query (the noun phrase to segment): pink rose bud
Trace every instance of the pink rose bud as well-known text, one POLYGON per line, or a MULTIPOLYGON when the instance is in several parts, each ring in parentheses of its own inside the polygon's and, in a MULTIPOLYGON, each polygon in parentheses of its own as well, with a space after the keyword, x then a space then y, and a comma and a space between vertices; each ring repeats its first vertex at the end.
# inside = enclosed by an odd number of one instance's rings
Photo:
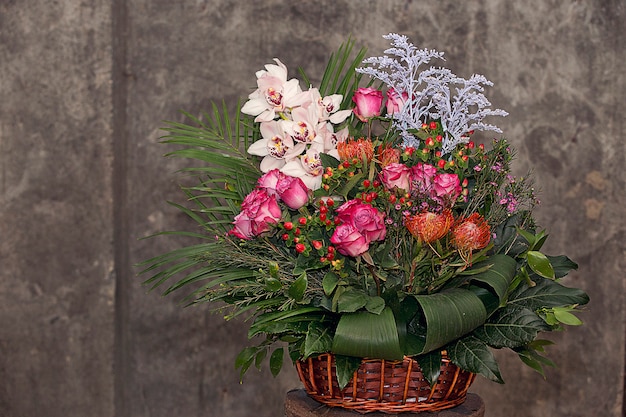
POLYGON ((302 207, 308 203, 310 191, 301 179, 297 177, 292 177, 284 174, 283 176, 278 182, 276 188, 278 195, 282 202, 290 208, 296 210, 302 207))
POLYGON ((393 88, 391 88, 386 91, 387 101, 386 106, 388 114, 396 114, 401 112, 408 98, 408 94, 405 92, 399 93, 393 88))
POLYGON ((410 187, 411 171, 406 165, 399 163, 392 163, 385 166, 380 173, 380 180, 385 187, 389 190, 396 188, 409 191, 410 187))
POLYGON ((359 120, 366 122, 373 117, 379 116, 381 112, 381 108, 383 100, 383 96, 381 91, 370 87, 360 88, 356 90, 353 96, 353 101, 356 105, 353 111, 359 120))

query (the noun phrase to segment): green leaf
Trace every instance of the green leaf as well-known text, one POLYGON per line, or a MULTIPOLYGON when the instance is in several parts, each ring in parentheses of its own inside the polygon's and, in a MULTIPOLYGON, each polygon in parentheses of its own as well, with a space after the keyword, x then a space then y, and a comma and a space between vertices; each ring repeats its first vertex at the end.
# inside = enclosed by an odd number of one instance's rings
POLYGON ((304 350, 304 356, 309 357, 316 353, 324 353, 329 352, 332 346, 332 338, 330 334, 330 328, 319 323, 315 322, 311 322, 308 327, 308 330, 306 336, 304 350))
POLYGON ((352 378, 355 372, 357 371, 361 364, 361 358, 354 357, 350 356, 339 355, 335 355, 336 372, 338 383, 340 389, 344 389, 348 384, 352 378))
POLYGON ((244 375, 252 364, 254 360, 257 353, 258 349, 257 347, 246 347, 239 353, 235 360, 235 367, 240 369, 240 381, 244 375))
POLYGON ((285 350, 281 347, 273 351, 269 362, 271 374, 275 377, 279 374, 283 364, 284 351, 285 350))
POLYGON ((338 299, 338 312, 343 313, 352 313, 360 309, 366 305, 369 298, 365 292, 361 290, 351 289, 347 289, 338 299))
POLYGON ((379 315, 366 312, 360 312, 343 314, 340 319, 335 332, 332 348, 333 353, 347 356, 376 358, 394 360, 399 360, 403 358, 403 353, 400 348, 399 339, 394 316, 390 308, 386 307, 379 315))
POLYGON ((555 273, 549 260, 544 254, 538 251, 527 251, 527 258, 528 264, 532 271, 541 276, 545 278, 554 279, 555 277, 555 273))
POLYGON ((559 308, 554 308, 553 311, 555 317, 559 322, 567 325, 576 326, 582 325, 583 323, 578 317, 573 314, 569 312, 569 309, 559 308))
POLYGON ((422 355, 417 358, 422 373, 429 384, 432 388, 436 384, 440 374, 442 362, 442 355, 440 350, 436 350, 429 353, 422 355))
POLYGON ((544 308, 555 307, 562 307, 572 305, 583 305, 589 303, 589 297, 583 290, 575 288, 566 287, 552 280, 539 277, 535 281, 536 285, 532 287, 524 286, 519 286, 509 297, 509 302, 518 305, 526 307, 534 311, 544 308))
POLYGON ((549 331, 550 327, 536 314, 532 311, 526 308, 514 305, 510 305, 496 311, 492 317, 481 327, 474 332, 474 335, 490 346, 497 348, 502 348, 504 347, 513 348, 525 345, 535 339, 539 331, 549 331))
POLYGON ((479 339, 473 336, 468 336, 453 343, 446 348, 449 357, 451 361, 462 369, 478 374, 482 375, 488 379, 500 383, 505 383, 502 379, 496 359, 486 344, 479 339))
POLYGON ((378 296, 372 296, 374 297, 369 297, 367 298, 367 302, 365 306, 365 309, 371 313, 378 314, 382 312, 385 307, 385 303, 384 299, 378 296))
POLYGON ((545 378, 547 378, 542 367, 547 366, 555 367, 555 365, 552 361, 545 357, 540 355, 538 352, 539 351, 543 352, 543 349, 539 350, 533 348, 529 346, 526 348, 515 349, 518 355, 522 362, 537 372, 545 378))
POLYGON ((439 348, 452 341, 470 332, 485 322, 487 315, 485 307, 481 300, 472 291, 458 288, 443 291, 435 294, 414 296, 421 308, 425 322, 426 332, 423 348, 420 353, 426 353, 439 348))
POLYGON ((336 158, 328 154, 324 153, 320 153, 319 155, 321 161, 324 168, 329 167, 333 168, 337 168, 339 165, 340 161, 336 158))
POLYGON ((255 367, 260 370, 263 362, 267 355, 268 349, 264 348, 266 349, 261 349, 256 353, 254 364, 255 362, 255 367))
POLYGON ((328 296, 330 296, 335 289, 339 281, 339 277, 333 272, 329 270, 324 276, 322 283, 322 287, 324 291, 324 293, 328 296))
POLYGON ((308 285, 308 282, 306 273, 302 273, 290 286, 288 290, 288 294, 290 298, 292 298, 297 301, 301 301, 303 298, 308 285))
POLYGON ((564 255, 556 256, 552 256, 546 255, 550 262, 553 268, 555 274, 555 278, 561 278, 567 275, 569 271, 578 269, 578 265, 566 256, 564 255))
POLYGON ((516 274, 517 262, 512 257, 505 255, 498 254, 492 256, 486 261, 476 264, 473 268, 480 269, 486 265, 490 265, 490 268, 485 271, 471 277, 472 281, 480 282, 489 286, 495 293, 498 297, 500 304, 505 301, 508 289, 516 274))

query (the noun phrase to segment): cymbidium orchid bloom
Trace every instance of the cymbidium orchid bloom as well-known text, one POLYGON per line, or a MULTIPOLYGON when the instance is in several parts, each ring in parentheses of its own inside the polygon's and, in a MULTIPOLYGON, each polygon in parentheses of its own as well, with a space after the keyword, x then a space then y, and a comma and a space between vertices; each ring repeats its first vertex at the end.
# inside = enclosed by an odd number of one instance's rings
POLYGON ((281 168, 291 159, 295 158, 305 150, 307 144, 301 143, 295 143, 290 135, 286 134, 283 128, 281 121, 271 121, 261 123, 260 130, 262 137, 250 146, 247 151, 250 154, 264 157, 259 165, 262 172, 268 172, 273 169, 281 168))
POLYGON ((300 178, 309 189, 313 191, 321 187, 323 170, 323 166, 320 157, 320 150, 315 146, 313 146, 307 150, 305 154, 296 159, 290 161, 281 168, 281 172, 282 172, 290 176, 300 178))
POLYGON ((320 117, 319 118, 320 121, 329 121, 334 124, 342 123, 345 119, 349 117, 352 112, 350 109, 344 110, 339 110, 343 99, 343 96, 339 94, 335 94, 322 98, 317 88, 310 88, 309 92, 312 102, 316 103, 319 110, 320 117))
POLYGON ((273 59, 278 65, 270 64, 265 65, 266 70, 261 70, 256 73, 258 89, 253 92, 249 95, 249 100, 241 107, 241 112, 249 115, 256 116, 255 122, 261 122, 270 121, 276 118, 276 112, 280 113, 284 111, 288 108, 300 105, 307 99, 307 95, 303 94, 297 79, 287 80, 287 69, 283 63, 277 59, 273 59))

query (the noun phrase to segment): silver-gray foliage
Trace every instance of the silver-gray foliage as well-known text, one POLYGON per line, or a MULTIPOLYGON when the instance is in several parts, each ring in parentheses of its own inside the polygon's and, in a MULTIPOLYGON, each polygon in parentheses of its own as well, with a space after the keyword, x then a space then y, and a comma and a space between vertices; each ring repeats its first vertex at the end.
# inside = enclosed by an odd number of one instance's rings
POLYGON ((398 129, 404 141, 405 146, 417 146, 420 140, 411 132, 421 128, 422 124, 430 120, 439 120, 444 131, 442 155, 449 153, 460 143, 469 142, 468 132, 476 130, 502 132, 497 126, 484 123, 483 119, 488 116, 506 116, 508 113, 500 109, 490 109, 491 104, 484 95, 484 86, 494 85, 482 75, 472 75, 468 80, 453 74, 448 68, 436 67, 420 70, 421 65, 427 64, 433 59, 444 60, 442 52, 425 49, 419 49, 409 42, 407 36, 391 33, 382 37, 391 40, 392 47, 384 51, 384 56, 367 58, 362 62, 370 66, 357 68, 358 72, 369 75, 384 82, 388 87, 404 97, 406 101, 400 112, 386 115, 393 119, 394 126, 398 129))

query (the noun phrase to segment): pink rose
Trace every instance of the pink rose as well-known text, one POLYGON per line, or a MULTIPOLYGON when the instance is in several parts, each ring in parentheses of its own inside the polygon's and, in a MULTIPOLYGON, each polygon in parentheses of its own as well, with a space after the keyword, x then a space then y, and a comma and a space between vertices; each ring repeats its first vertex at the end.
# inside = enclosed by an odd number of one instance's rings
POLYGON ((351 225, 361 234, 365 237, 367 243, 384 239, 386 232, 386 228, 384 220, 384 214, 369 204, 356 200, 350 200, 339 207, 336 211, 337 216, 342 223, 351 225))
POLYGON ((416 165, 411 168, 411 185, 413 190, 420 192, 424 192, 430 190, 432 185, 433 179, 436 174, 437 169, 433 166, 426 164, 420 162, 416 165))
POLYGON ((401 112, 408 98, 408 94, 405 92, 399 93, 393 88, 389 88, 386 93, 387 99, 386 107, 388 114, 396 114, 401 112))
POLYGON ((281 200, 290 208, 296 210, 307 204, 309 200, 309 190, 302 180, 297 177, 292 177, 284 174, 278 181, 276 186, 276 190, 281 200))
POLYGON ((262 233, 270 230, 270 225, 276 223, 280 220, 282 213, 277 201, 275 197, 269 195, 265 189, 257 188, 245 197, 241 207, 241 211, 234 219, 233 223, 234 227, 229 233, 234 235, 242 239, 249 239, 262 233))
POLYGON ((259 178, 257 182, 258 186, 265 189, 269 195, 273 196, 277 194, 276 188, 278 182, 281 177, 285 175, 278 169, 272 169, 259 178))
POLYGON ((353 101, 356 105, 353 111, 359 120, 366 122, 373 117, 380 115, 383 98, 382 91, 369 87, 364 88, 360 88, 356 90, 353 96, 353 101))
POLYGON ((444 199, 450 202, 454 202, 460 194, 462 189, 459 178, 456 174, 449 174, 445 173, 436 175, 433 179, 433 190, 436 196, 444 199))
POLYGON ((399 163, 392 163, 385 166, 380 173, 380 180, 387 189, 391 190, 395 187, 406 191, 410 191, 410 186, 411 170, 406 165, 399 163))
POLYGON ((306 186, 300 178, 290 176, 283 173, 277 169, 273 169, 268 172, 258 179, 258 187, 265 189, 270 196, 276 196, 290 208, 296 210, 308 203, 310 190, 306 186))
POLYGON ((355 257, 364 253, 369 249, 369 245, 363 235, 357 231, 355 227, 348 223, 345 223, 338 226, 335 230, 330 240, 331 242, 342 255, 355 257))

